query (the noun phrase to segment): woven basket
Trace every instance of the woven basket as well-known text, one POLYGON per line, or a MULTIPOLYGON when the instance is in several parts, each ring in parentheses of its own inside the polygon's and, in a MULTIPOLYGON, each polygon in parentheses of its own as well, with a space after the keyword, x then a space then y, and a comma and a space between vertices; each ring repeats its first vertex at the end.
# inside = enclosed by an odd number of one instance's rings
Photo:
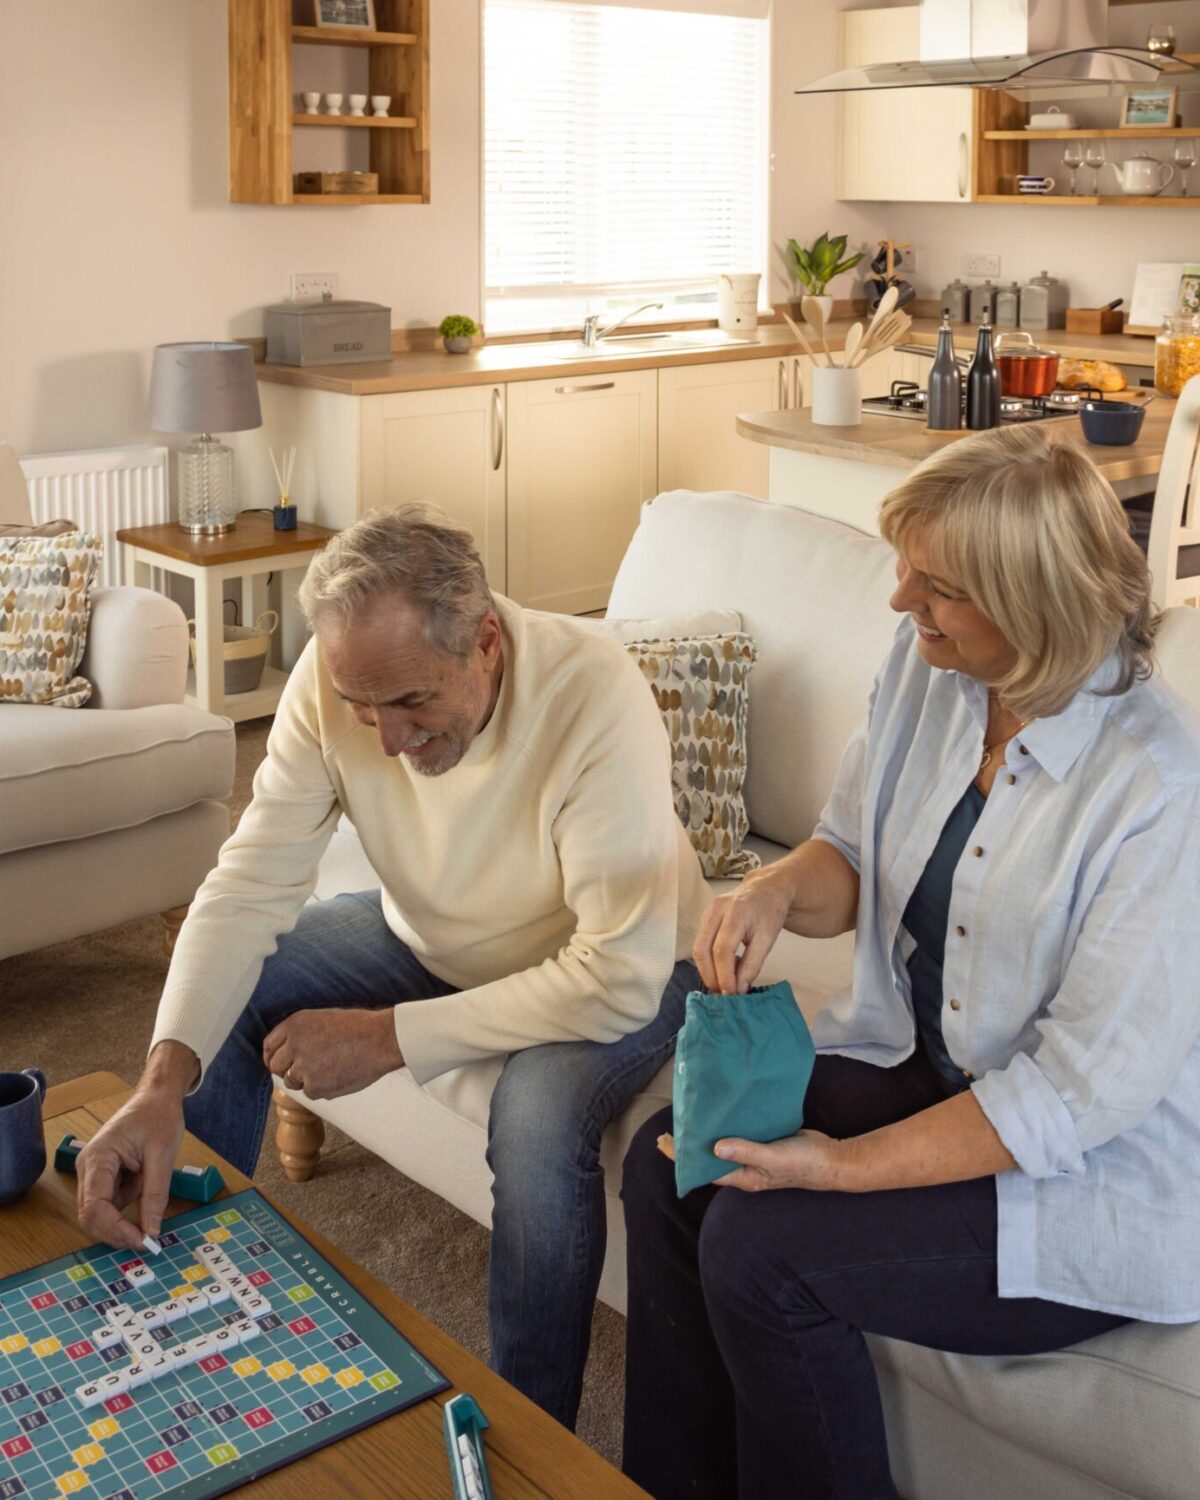
MULTIPOLYGON (((234 695, 252 691, 259 686, 265 665, 269 640, 280 622, 275 610, 268 610, 260 615, 253 626, 224 626, 223 658, 224 662, 224 695, 234 695)), ((188 620, 191 630, 189 641, 193 667, 196 659, 195 620, 188 620)))

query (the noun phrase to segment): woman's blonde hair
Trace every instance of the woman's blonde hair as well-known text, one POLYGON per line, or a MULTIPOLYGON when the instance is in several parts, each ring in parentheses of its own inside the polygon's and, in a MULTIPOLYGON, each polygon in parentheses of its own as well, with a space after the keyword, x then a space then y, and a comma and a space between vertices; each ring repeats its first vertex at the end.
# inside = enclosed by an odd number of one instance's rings
POLYGON ((1117 695, 1153 670, 1153 639, 1159 617, 1152 604, 1147 561, 1132 539, 1121 503, 1088 456, 1074 444, 1053 439, 1046 423, 1000 428, 949 444, 920 465, 884 499, 880 513, 881 534, 902 554, 908 537, 919 528, 934 572, 959 586, 1016 650, 1017 660, 1009 673, 995 686, 1003 704, 1024 720, 1059 713, 1114 649, 1121 660, 1118 678, 1104 690, 1117 695))

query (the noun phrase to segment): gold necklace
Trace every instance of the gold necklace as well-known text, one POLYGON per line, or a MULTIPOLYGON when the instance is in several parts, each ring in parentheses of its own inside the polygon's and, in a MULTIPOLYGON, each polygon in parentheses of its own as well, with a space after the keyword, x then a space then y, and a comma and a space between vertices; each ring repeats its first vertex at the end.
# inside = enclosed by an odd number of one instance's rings
POLYGON ((1021 721, 1016 728, 1007 735, 989 745, 985 743, 978 774, 982 773, 991 763, 993 752, 1009 742, 1026 727, 1030 721, 1021 721))

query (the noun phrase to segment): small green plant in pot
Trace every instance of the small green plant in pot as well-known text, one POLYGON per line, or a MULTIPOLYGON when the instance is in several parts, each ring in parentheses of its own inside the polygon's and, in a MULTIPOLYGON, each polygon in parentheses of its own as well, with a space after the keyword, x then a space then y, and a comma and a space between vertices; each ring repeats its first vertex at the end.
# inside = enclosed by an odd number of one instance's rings
POLYGON ((470 316, 456 314, 446 316, 439 325, 438 331, 442 336, 445 349, 450 353, 466 353, 471 351, 473 338, 480 330, 476 322, 470 316))
POLYGON ((831 238, 824 232, 807 248, 803 247, 794 239, 789 239, 787 246, 792 270, 807 294, 822 299, 827 319, 831 313, 833 298, 825 295, 827 286, 833 279, 856 266, 865 257, 861 251, 844 259, 848 237, 844 234, 831 238))

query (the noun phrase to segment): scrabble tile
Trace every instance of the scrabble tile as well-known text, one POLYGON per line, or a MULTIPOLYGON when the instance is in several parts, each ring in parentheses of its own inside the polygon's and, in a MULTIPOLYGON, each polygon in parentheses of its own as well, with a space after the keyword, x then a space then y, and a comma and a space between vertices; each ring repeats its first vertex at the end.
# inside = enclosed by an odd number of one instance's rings
POLYGON ((164 1324, 170 1325, 186 1317, 189 1313, 179 1297, 172 1297, 165 1302, 159 1305, 163 1315, 164 1324))
POLYGON ((140 1265, 129 1269, 124 1275, 133 1287, 141 1287, 154 1282, 157 1278, 154 1271, 148 1266, 140 1265))
POLYGON ((110 1323, 105 1322, 92 1330, 90 1334, 91 1341, 99 1349, 107 1348, 121 1341, 121 1332, 110 1323))
POLYGON ((89 1407, 98 1404, 103 1398, 99 1382, 88 1382, 77 1389, 75 1393, 75 1399, 82 1407, 89 1407))
POLYGON ((231 1295, 229 1287, 218 1280, 198 1284, 197 1291, 204 1295, 209 1306, 214 1306, 229 1300, 231 1295))
POLYGON ((124 1372, 128 1382, 128 1390, 134 1390, 149 1382, 152 1377, 151 1371, 146 1364, 140 1361, 135 1361, 126 1367, 124 1372))

